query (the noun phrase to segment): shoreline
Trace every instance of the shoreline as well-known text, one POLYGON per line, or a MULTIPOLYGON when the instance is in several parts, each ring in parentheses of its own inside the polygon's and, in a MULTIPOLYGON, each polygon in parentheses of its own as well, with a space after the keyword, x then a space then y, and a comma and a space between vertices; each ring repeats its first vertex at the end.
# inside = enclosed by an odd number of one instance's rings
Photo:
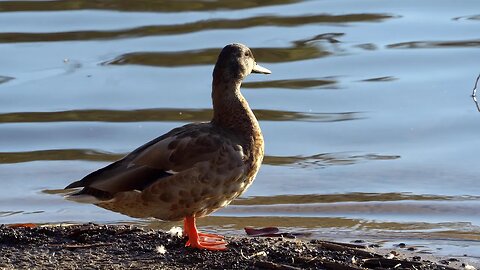
POLYGON ((171 233, 129 225, 107 225, 83 224, 63 226, 53 225, 25 227, 0 226, 0 269, 153 269, 284 269, 289 270, 298 269, 471 269, 468 265, 456 258, 440 258, 425 254, 402 251, 402 246, 393 250, 363 243, 344 243, 318 240, 294 239, 279 237, 256 237, 242 236, 225 237, 229 243, 227 251, 215 252, 186 248, 184 239, 171 233))

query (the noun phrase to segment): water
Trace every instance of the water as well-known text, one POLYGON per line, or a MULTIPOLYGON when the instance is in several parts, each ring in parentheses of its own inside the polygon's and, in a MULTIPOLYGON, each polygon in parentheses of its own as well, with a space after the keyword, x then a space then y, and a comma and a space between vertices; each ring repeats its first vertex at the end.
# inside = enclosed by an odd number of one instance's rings
POLYGON ((244 226, 278 226, 285 229, 312 233, 312 237, 342 240, 366 239, 388 247, 399 242, 415 245, 424 252, 459 257, 466 253, 473 264, 478 263, 480 256, 480 190, 478 166, 480 115, 470 95, 479 71, 479 49, 480 3, 476 1, 433 0, 417 1, 254 1, 145 1, 127 2, 0 1, 0 184, 0 223, 32 222, 47 223, 70 222, 131 223, 167 228, 173 224, 149 220, 133 219, 95 207, 66 201, 55 191, 120 157, 147 141, 177 126, 194 121, 208 121, 211 115, 210 85, 213 66, 220 49, 226 44, 237 41, 251 47, 259 63, 273 71, 272 76, 251 75, 244 84, 243 92, 260 120, 266 143, 266 159, 254 185, 234 204, 199 222, 206 229, 241 234, 244 226))

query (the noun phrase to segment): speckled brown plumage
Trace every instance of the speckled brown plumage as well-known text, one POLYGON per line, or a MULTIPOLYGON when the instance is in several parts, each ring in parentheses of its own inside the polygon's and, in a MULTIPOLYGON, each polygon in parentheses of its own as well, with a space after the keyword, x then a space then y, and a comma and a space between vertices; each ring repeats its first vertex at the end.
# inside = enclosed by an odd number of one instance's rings
POLYGON ((271 73, 267 70, 257 65, 249 48, 240 44, 229 44, 221 51, 213 72, 212 95, 214 114, 212 122, 189 124, 172 130, 140 147, 122 159, 88 175, 81 180, 70 184, 67 188, 83 187, 82 190, 70 196, 73 200, 87 196, 94 197, 96 205, 114 211, 134 217, 153 217, 164 220, 179 220, 186 217, 201 217, 207 215, 228 204, 243 193, 252 183, 261 165, 264 154, 264 141, 258 122, 240 91, 241 82, 250 72, 271 73))

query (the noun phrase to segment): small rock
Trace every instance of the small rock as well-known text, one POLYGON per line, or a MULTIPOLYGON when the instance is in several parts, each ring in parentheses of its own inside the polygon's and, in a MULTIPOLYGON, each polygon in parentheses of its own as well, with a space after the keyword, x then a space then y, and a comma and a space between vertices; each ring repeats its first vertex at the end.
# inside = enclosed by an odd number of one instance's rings
POLYGON ((439 262, 442 264, 449 265, 449 261, 445 260, 440 260, 439 262))

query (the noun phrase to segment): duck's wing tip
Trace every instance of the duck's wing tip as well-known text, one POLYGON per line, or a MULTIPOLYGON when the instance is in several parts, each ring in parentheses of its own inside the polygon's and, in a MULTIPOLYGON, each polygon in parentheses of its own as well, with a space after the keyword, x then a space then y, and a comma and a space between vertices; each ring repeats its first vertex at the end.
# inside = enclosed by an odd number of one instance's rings
POLYGON ((84 188, 80 190, 76 189, 72 192, 69 193, 64 196, 67 200, 73 201, 81 203, 85 203, 96 204, 110 201, 114 199, 113 195, 107 192, 90 187, 84 187, 84 188))

